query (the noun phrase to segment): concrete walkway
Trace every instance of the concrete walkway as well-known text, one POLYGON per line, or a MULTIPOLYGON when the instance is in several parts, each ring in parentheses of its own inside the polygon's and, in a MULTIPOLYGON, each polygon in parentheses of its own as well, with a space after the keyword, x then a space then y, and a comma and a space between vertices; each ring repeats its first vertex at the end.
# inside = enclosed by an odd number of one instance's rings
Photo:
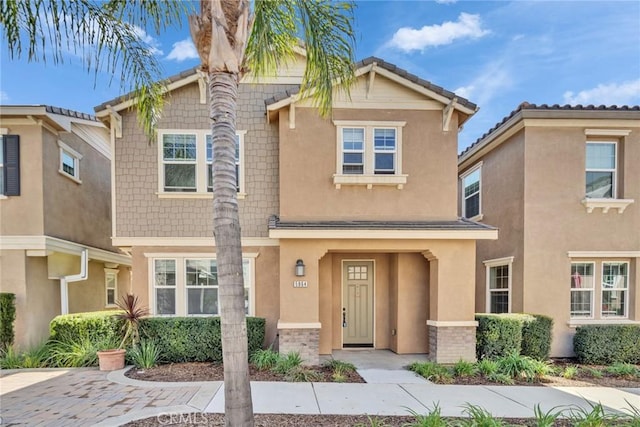
MULTIPOLYGON (((629 404, 640 407, 640 389, 615 389, 599 387, 556 387, 475 386, 435 385, 428 382, 403 383, 401 379, 388 374, 386 382, 359 384, 313 383, 252 382, 254 413, 328 414, 408 415, 409 409, 423 414, 438 403, 444 416, 462 416, 465 404, 479 405, 498 417, 532 417, 534 405, 539 403, 544 411, 561 405, 590 409, 590 405, 601 402, 608 412, 628 412, 629 404)), ((158 417, 159 424, 169 416, 197 412, 222 412, 225 404, 222 382, 181 383, 155 383, 132 380, 124 376, 124 370, 106 373, 91 368, 75 369, 11 370, 0 372, 0 425, 49 426, 117 426, 132 420, 150 417, 158 417)))

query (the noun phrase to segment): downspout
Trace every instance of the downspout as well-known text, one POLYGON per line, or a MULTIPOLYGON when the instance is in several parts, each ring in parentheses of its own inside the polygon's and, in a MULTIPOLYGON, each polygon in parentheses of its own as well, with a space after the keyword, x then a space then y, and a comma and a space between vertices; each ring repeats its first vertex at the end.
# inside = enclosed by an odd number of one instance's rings
POLYGON ((80 274, 70 275, 60 277, 60 284, 61 306, 61 314, 69 314, 68 287, 68 283, 86 280, 88 277, 88 249, 83 249, 81 253, 81 259, 80 274))

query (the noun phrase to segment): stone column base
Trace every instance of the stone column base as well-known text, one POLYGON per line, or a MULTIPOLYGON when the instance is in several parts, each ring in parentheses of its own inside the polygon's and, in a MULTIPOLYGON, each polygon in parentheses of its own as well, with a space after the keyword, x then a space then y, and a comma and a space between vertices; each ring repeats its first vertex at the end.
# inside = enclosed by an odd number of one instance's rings
POLYGON ((467 361, 476 362, 476 332, 477 322, 473 321, 438 321, 428 320, 427 322, 429 337, 429 360, 439 363, 455 363, 461 359, 467 361))
POLYGON ((298 352, 306 365, 319 365, 320 361, 319 354, 320 323, 288 323, 278 322, 279 346, 279 353, 284 354, 294 351, 298 352))

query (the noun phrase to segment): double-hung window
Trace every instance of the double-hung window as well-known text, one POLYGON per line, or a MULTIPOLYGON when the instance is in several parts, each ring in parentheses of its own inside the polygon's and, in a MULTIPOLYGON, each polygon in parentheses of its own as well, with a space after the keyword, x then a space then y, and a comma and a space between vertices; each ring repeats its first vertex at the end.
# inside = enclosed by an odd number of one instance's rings
MULTIPOLYGON (((207 172, 207 191, 212 193, 213 189, 213 143, 211 135, 206 135, 206 150, 207 172)), ((241 135, 236 134, 235 141, 235 163, 236 185, 237 191, 240 192, 240 178, 241 174, 240 165, 240 157, 241 157, 240 153, 241 149, 240 144, 241 135)))
POLYGON ((595 265, 591 262, 571 263, 571 279, 570 318, 593 318, 594 284, 594 275, 595 265))
POLYGON ((154 259, 153 283, 154 293, 154 314, 159 315, 172 315, 176 314, 176 271, 177 263, 175 259, 154 259))
MULTIPOLYGON (((210 197, 213 190, 213 172, 212 167, 214 158, 212 137, 209 130, 159 130, 160 157, 159 186, 160 197, 210 197)), ((236 186, 239 198, 244 196, 244 139, 245 131, 237 131, 235 141, 235 164, 236 186)))
POLYGON ((587 141, 586 148, 586 198, 616 198, 617 162, 617 143, 610 141, 587 141))
POLYGON ((461 204, 462 216, 466 218, 479 218, 481 215, 481 163, 464 174, 460 176, 462 197, 461 204))
POLYGON ((369 188, 375 185, 396 185, 400 190, 407 181, 407 175, 402 175, 402 129, 406 123, 402 122, 348 121, 333 121, 337 128, 337 163, 336 172, 333 177, 337 189, 344 185, 365 185, 369 188))
POLYGON ((511 313, 511 307, 512 271, 512 267, 514 256, 484 261, 486 270, 487 296, 486 312, 490 313, 511 313))
MULTIPOLYGON (((173 259, 155 258, 150 263, 152 282, 153 315, 220 315, 219 303, 218 268, 216 258, 202 258, 195 255, 183 254, 177 254, 173 259)), ((245 314, 253 313, 252 305, 254 259, 249 256, 243 259, 243 268, 245 304, 245 314)))
POLYGON ((603 262, 602 267, 602 317, 627 317, 628 271, 629 264, 626 262, 603 262))
POLYGON ((197 191, 197 143, 195 134, 162 134, 162 158, 164 174, 164 191, 171 192, 193 192, 197 191))
POLYGON ((571 263, 571 302, 570 315, 571 319, 622 318, 628 317, 629 267, 629 261, 620 261, 604 260, 602 261, 583 261, 571 263), (596 307, 600 308, 596 312, 596 307))
POLYGON ((80 177, 80 161, 83 156, 75 150, 63 142, 58 140, 59 152, 59 173, 81 184, 80 177))
POLYGON ((355 174, 360 175, 364 174, 364 162, 365 128, 344 128, 342 131, 342 174, 355 174))
POLYGON ((105 277, 106 307, 116 306, 117 292, 117 279, 119 270, 115 269, 105 269, 105 277))

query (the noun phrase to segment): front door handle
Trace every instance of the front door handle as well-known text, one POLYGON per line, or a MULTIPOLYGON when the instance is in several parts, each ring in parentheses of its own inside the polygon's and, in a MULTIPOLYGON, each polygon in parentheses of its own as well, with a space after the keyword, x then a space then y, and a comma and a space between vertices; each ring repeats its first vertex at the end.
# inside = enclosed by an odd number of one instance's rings
POLYGON ((346 314, 346 308, 343 307, 342 312, 342 327, 345 328, 347 327, 346 314))

